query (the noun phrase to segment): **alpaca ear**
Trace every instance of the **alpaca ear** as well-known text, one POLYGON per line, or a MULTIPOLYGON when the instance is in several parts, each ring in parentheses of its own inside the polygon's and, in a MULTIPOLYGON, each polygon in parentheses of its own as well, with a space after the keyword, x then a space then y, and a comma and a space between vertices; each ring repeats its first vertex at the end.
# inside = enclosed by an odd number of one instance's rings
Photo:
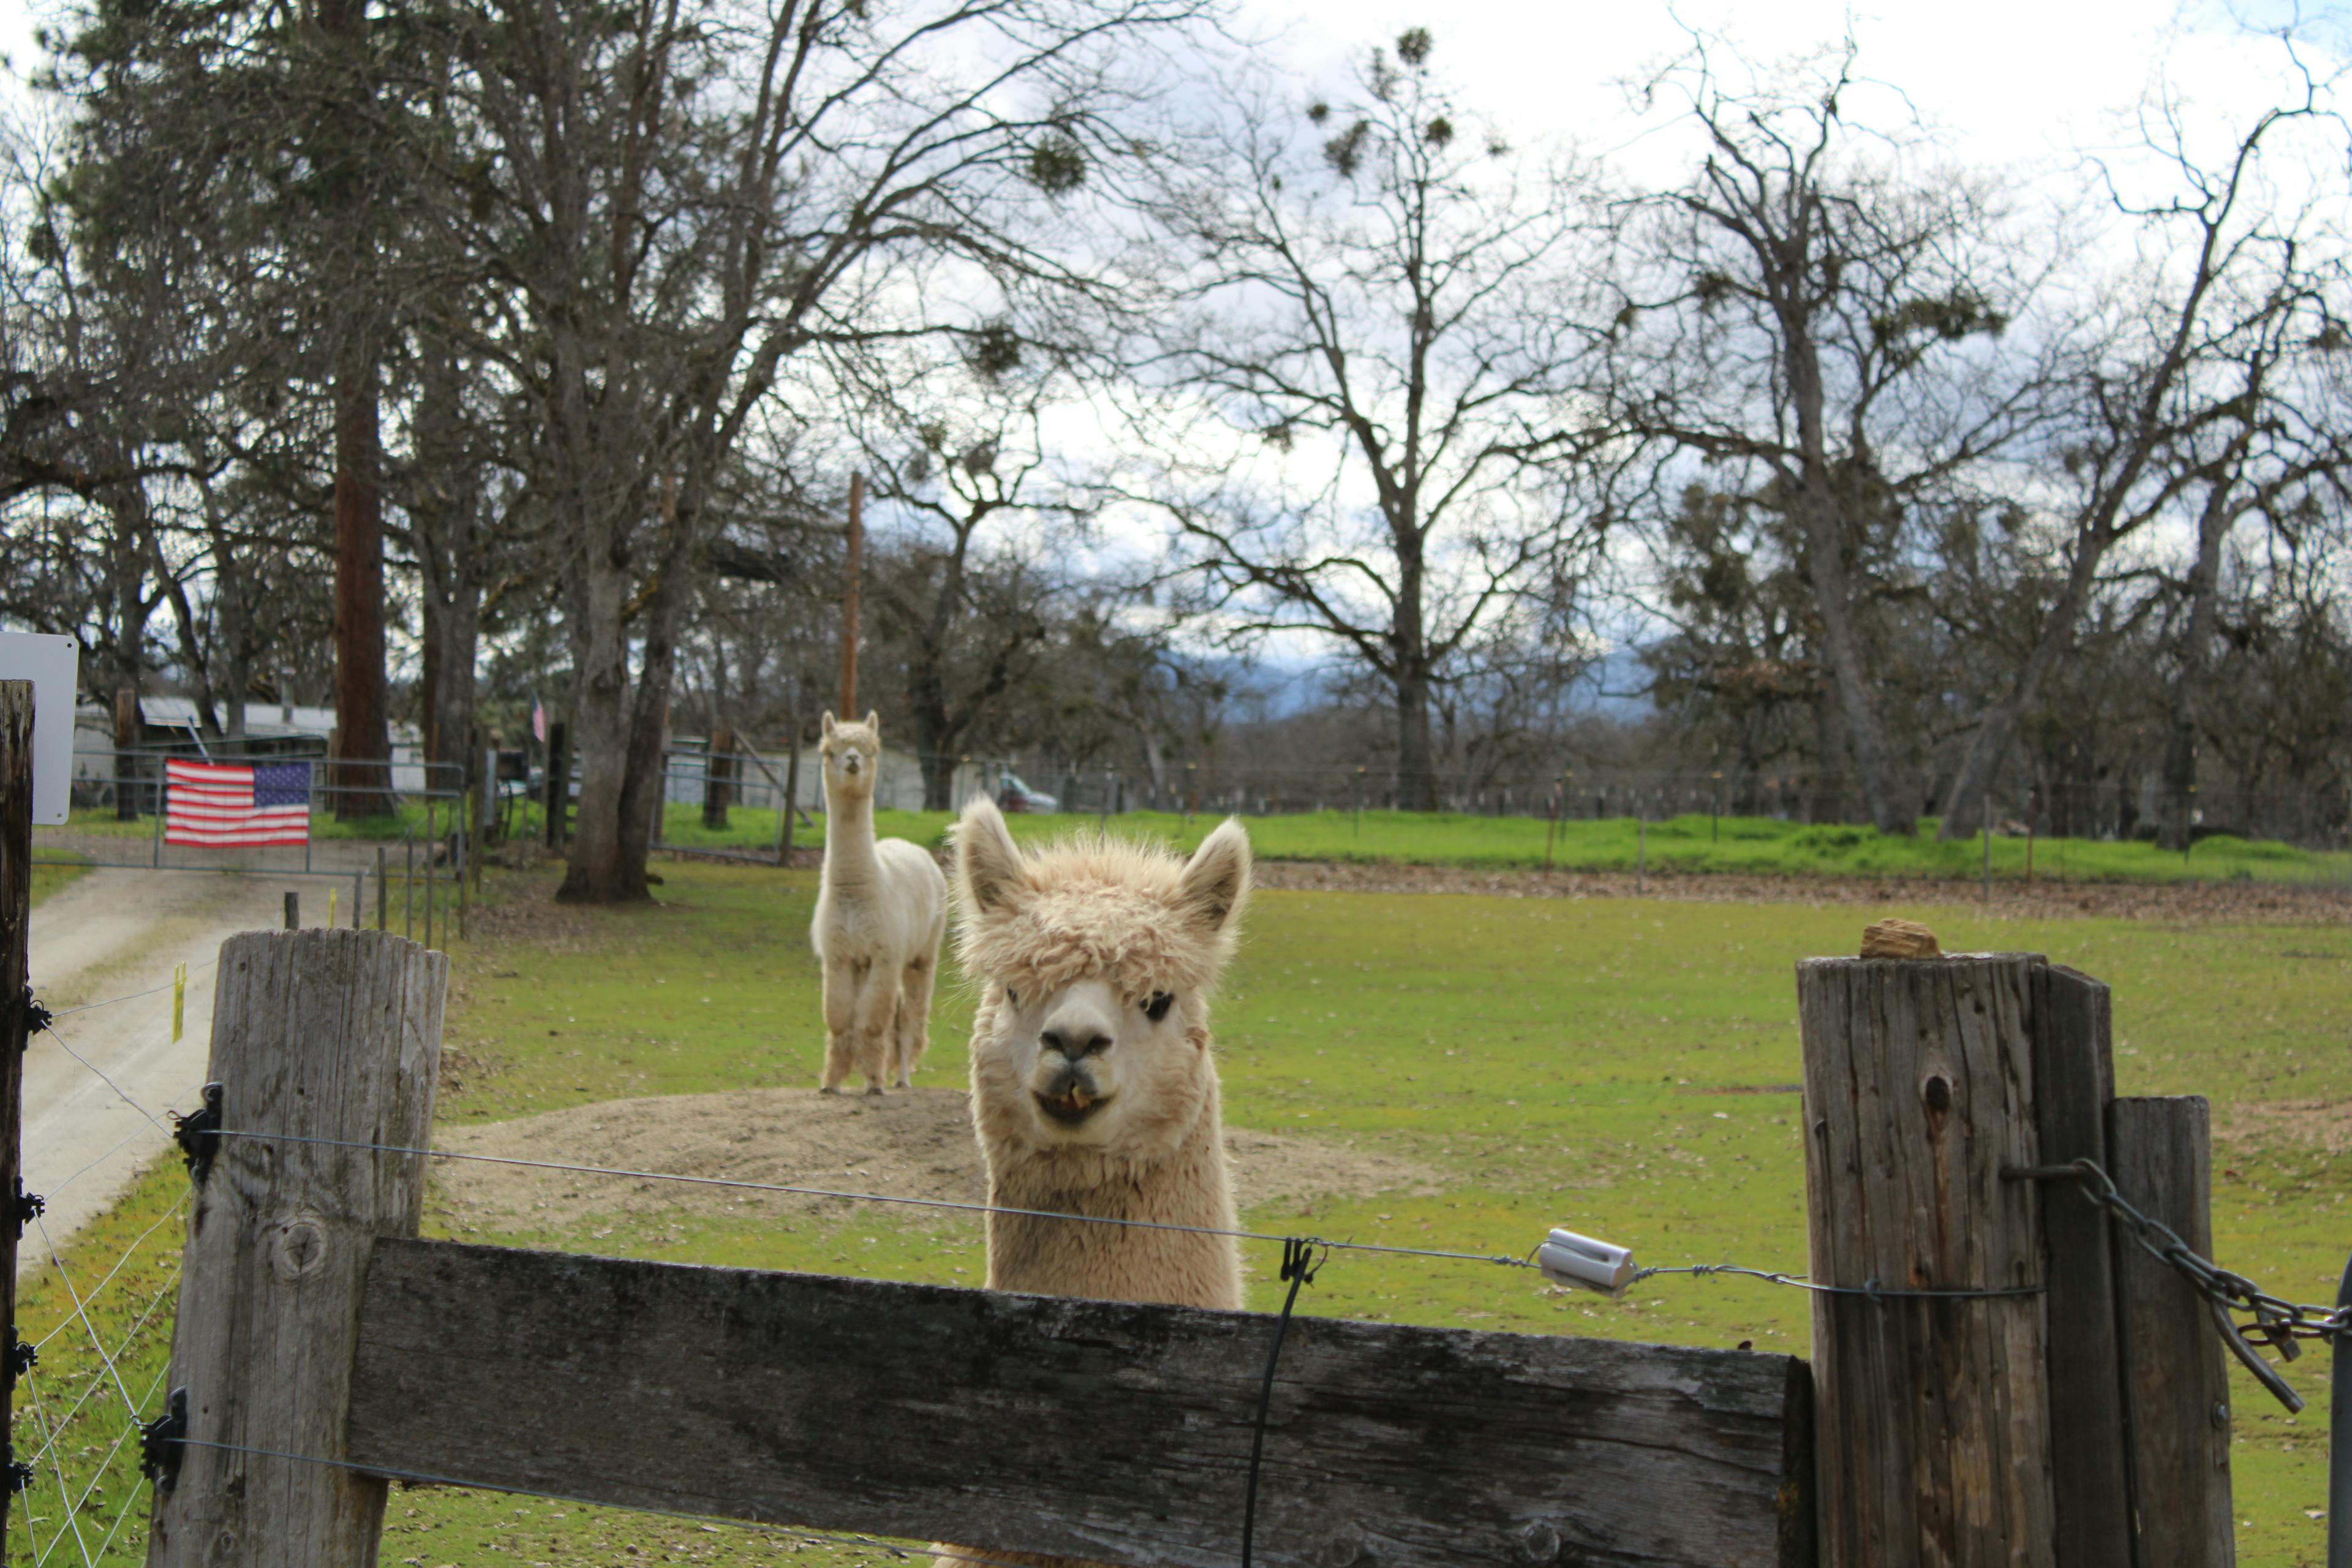
POLYGON ((1251 881, 1252 854, 1244 828, 1238 818, 1228 818, 1202 842, 1180 876, 1177 890, 1177 908, 1198 926, 1202 936, 1214 936, 1233 925, 1247 898, 1251 881))
POLYGON ((880 727, 880 721, 877 710, 869 710, 865 722, 874 732, 878 740, 880 727))
POLYGON ((821 722, 821 731, 824 736, 829 738, 834 734, 836 728, 835 715, 828 709, 823 713, 821 722))
POLYGON ((1008 912, 1029 886, 1024 861, 995 804, 982 795, 968 804, 956 828, 955 844, 960 891, 966 907, 980 915, 1008 912))

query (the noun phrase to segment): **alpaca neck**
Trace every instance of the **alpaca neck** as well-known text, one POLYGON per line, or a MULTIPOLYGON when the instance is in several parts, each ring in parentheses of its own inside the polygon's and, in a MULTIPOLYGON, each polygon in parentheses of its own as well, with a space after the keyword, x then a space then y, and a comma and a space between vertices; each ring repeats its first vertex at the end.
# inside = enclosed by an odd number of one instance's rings
POLYGON ((997 1206, 1201 1228, 1197 1231, 1131 1228, 998 1213, 989 1215, 989 1282, 992 1289, 1230 1309, 1241 1306, 1238 1258, 1231 1237, 1206 1233, 1232 1230, 1235 1223, 1213 1083, 1181 1142, 1166 1153, 1142 1159, 1082 1151, 1004 1156, 990 1151, 990 1202, 997 1206))
POLYGON ((870 882, 879 874, 871 794, 838 801, 828 792, 824 867, 825 880, 835 887, 870 882))

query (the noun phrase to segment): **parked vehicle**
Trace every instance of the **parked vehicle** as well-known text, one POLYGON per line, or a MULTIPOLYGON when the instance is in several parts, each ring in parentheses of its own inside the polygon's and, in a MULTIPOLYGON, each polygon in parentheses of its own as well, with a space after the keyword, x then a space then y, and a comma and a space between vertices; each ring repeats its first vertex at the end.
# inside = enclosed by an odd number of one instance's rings
POLYGON ((1003 813, 1051 814, 1061 810, 1058 798, 1028 786, 1015 775, 1007 773, 1002 776, 997 804, 1003 813))

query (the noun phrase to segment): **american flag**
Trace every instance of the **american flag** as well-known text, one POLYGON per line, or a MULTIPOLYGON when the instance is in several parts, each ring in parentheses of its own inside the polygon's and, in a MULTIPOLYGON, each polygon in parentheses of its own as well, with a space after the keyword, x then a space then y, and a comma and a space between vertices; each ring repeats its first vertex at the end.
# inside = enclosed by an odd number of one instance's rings
POLYGON ((310 826, 310 765, 307 762, 226 764, 169 760, 165 842, 174 846, 230 847, 305 844, 310 826))

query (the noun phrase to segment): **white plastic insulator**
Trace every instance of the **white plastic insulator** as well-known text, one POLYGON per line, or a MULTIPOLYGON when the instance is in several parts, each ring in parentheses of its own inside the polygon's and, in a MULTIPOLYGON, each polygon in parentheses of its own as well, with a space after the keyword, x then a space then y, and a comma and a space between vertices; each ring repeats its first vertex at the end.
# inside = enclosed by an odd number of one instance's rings
POLYGON ((1637 1268, 1629 1249, 1564 1229, 1554 1228, 1538 1252, 1538 1261, 1543 1274, 1557 1284, 1591 1290, 1614 1299, 1622 1297, 1637 1268))

